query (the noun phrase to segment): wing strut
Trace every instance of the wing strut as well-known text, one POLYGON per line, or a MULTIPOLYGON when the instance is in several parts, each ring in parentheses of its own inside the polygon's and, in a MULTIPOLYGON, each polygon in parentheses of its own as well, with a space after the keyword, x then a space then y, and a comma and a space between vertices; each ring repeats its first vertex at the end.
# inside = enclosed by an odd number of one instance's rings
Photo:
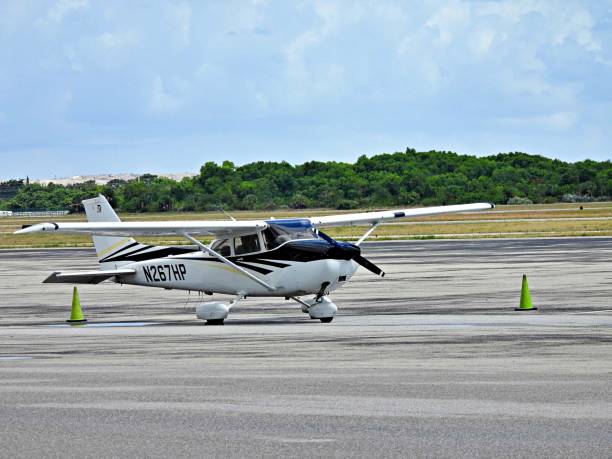
POLYGON ((215 251, 203 244, 199 241, 183 231, 182 235, 195 244, 203 251, 214 257, 218 259, 227 265, 240 272, 254 281, 265 287, 267 289, 272 291, 277 289, 256 276, 250 273, 243 268, 235 264, 215 251))
POLYGON ((372 233, 380 224, 381 223, 374 223, 371 228, 357 241, 355 245, 359 246, 362 242, 366 240, 372 233))

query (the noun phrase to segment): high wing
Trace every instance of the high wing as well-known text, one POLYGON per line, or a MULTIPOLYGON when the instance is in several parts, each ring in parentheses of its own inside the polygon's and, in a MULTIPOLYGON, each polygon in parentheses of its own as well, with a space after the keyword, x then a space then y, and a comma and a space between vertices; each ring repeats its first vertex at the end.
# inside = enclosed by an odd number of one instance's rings
MULTIPOLYGON (((105 222, 57 222, 41 223, 25 227, 14 234, 21 234, 37 232, 91 234, 101 236, 171 235, 183 234, 212 236, 222 238, 246 234, 265 229, 268 225, 265 220, 252 220, 248 221, 166 221, 144 222, 123 222, 119 221, 105 222)), ((360 225, 376 225, 380 223, 397 219, 448 213, 488 210, 494 208, 494 204, 488 203, 475 203, 469 204, 444 206, 410 209, 405 209, 315 217, 309 219, 315 228, 360 225)))
POLYGON ((420 208, 393 210, 373 212, 346 214, 318 217, 311 217, 310 220, 314 227, 318 228, 340 226, 366 225, 368 224, 375 225, 380 223, 397 219, 422 216, 450 213, 487 210, 495 207, 495 205, 490 203, 474 203, 468 204, 443 206, 420 208))
POLYGON ((99 222, 75 223, 71 222, 43 223, 27 226, 15 232, 15 234, 21 234, 37 232, 54 232, 88 234, 112 236, 159 235, 170 235, 186 233, 193 235, 202 235, 224 237, 246 234, 268 227, 265 221, 251 220, 253 221, 167 221, 145 222, 99 222))
POLYGON ((95 271, 58 272, 53 273, 42 282, 45 283, 59 283, 82 284, 97 284, 112 277, 133 274, 137 271, 133 269, 115 269, 117 270, 95 271))

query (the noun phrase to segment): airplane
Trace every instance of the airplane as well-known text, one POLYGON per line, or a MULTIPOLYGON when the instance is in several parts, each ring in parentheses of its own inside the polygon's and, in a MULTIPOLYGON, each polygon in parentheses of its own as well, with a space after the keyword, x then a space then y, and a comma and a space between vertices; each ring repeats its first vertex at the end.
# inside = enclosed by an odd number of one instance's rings
POLYGON ((381 223, 420 216, 493 209, 494 203, 478 203, 300 218, 238 221, 234 220, 122 222, 103 195, 82 201, 88 222, 50 222, 24 226, 14 234, 41 232, 88 234, 92 236, 99 263, 99 271, 54 272, 42 282, 49 283, 94 284, 107 280, 122 284, 203 292, 209 295, 216 293, 234 295, 230 302, 212 301, 196 306, 196 316, 210 325, 223 325, 232 307, 248 297, 282 297, 296 301, 311 318, 327 323, 332 321, 338 309, 328 295, 350 280, 360 265, 381 278, 385 272, 362 255, 361 245, 381 223), (323 232, 321 228, 369 224, 367 230, 356 243, 338 241, 323 232), (194 246, 155 246, 137 242, 132 236, 158 236, 179 235, 190 241, 194 246), (203 244, 196 236, 215 237, 211 244, 203 244))

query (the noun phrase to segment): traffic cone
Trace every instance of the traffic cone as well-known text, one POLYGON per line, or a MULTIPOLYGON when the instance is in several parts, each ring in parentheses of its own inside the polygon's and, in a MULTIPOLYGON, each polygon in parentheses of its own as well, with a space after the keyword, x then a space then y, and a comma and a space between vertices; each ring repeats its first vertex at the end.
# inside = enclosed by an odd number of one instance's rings
POLYGON ((532 305, 532 303, 528 285, 527 276, 523 275, 522 281, 522 285, 520 301, 519 307, 514 309, 517 311, 526 311, 537 310, 537 308, 532 305))
POLYGON ((72 306, 70 318, 67 322, 72 323, 83 323, 87 321, 84 317, 81 307, 80 302, 78 291, 76 285, 73 290, 72 306))

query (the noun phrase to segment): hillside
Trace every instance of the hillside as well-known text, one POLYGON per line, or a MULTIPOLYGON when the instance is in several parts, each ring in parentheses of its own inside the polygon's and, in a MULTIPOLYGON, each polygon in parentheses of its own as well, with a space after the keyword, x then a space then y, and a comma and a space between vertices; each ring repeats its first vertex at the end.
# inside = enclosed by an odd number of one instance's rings
POLYGON ((447 152, 419 152, 409 149, 404 152, 361 157, 353 164, 330 161, 326 162, 315 161, 294 165, 284 162, 256 162, 238 166, 228 161, 221 163, 207 162, 201 168, 199 174, 179 180, 147 174, 131 180, 112 180, 105 184, 97 184, 93 181, 68 185, 10 182, 14 193, 0 202, 0 208, 14 210, 37 209, 77 209, 82 199, 103 193, 118 210, 129 212, 164 211, 203 211, 217 208, 247 210, 320 207, 343 209, 417 205, 449 204, 474 201, 488 201, 498 203, 550 203, 562 201, 583 201, 606 200, 612 196, 612 165, 610 161, 600 162, 588 160, 572 163, 524 153, 507 153, 484 157, 478 157, 447 152))

